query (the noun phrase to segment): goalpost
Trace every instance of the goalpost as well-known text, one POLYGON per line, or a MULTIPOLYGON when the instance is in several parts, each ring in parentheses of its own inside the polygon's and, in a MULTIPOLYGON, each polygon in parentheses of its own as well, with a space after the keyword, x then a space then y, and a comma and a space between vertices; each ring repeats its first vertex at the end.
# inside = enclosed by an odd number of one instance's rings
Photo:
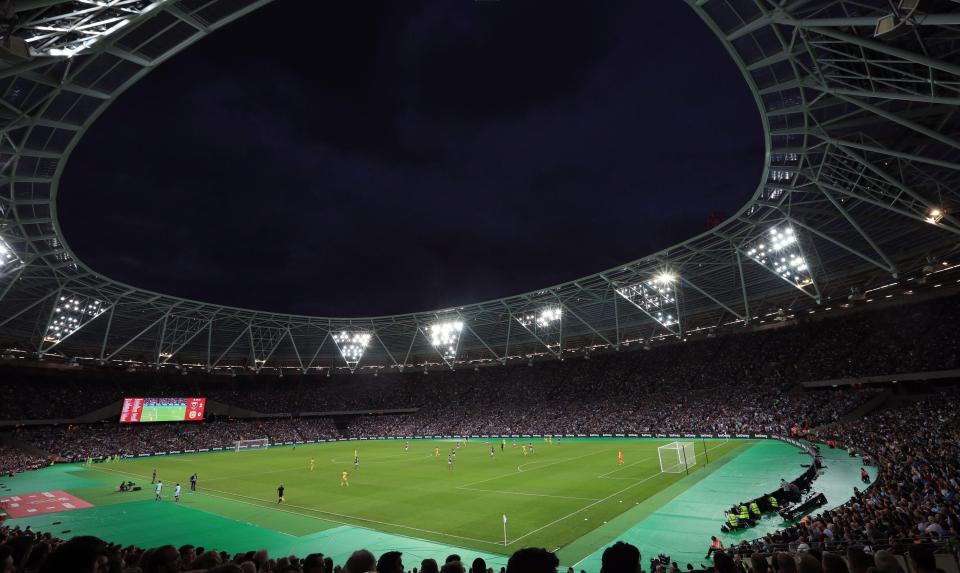
POLYGON ((265 438, 260 439, 240 440, 235 442, 235 451, 238 452, 245 450, 258 449, 264 449, 269 447, 269 439, 265 438))
POLYGON ((658 454, 661 472, 664 473, 680 473, 689 472, 689 469, 695 466, 697 462, 697 456, 693 442, 675 442, 677 441, 658 447, 658 454))

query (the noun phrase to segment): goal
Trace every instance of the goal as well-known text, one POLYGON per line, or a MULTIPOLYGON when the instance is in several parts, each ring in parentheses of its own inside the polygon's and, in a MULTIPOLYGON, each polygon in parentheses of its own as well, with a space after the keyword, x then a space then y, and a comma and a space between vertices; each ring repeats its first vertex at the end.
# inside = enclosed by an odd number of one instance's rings
POLYGON ((235 442, 235 451, 238 452, 245 450, 260 449, 264 449, 269 447, 269 439, 265 438, 260 439, 240 440, 235 442))
POLYGON ((693 442, 675 442, 677 441, 658 447, 658 453, 661 473, 681 473, 688 472, 690 468, 694 467, 697 462, 695 448, 693 442))

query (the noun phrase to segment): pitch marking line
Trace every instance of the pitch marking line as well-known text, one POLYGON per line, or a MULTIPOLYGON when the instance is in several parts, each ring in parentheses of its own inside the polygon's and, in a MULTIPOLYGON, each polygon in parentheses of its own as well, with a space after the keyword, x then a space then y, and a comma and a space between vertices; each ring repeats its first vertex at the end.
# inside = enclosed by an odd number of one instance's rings
MULTIPOLYGON (((267 500, 219 490, 206 489, 197 493, 207 496, 250 505, 264 509, 282 512, 309 518, 328 521, 344 525, 366 529, 379 533, 386 533, 381 530, 377 530, 369 527, 359 526, 354 523, 292 511, 270 506, 279 505, 267 500), (241 499, 236 499, 236 497, 257 501, 262 503, 255 503, 241 499), (225 495, 215 495, 208 492, 213 492, 225 495)), ((394 527, 407 530, 422 532, 449 538, 467 540, 502 547, 503 543, 499 541, 495 542, 447 533, 434 531, 405 525, 378 521, 370 519, 332 512, 320 509, 288 504, 284 506, 299 509, 326 515, 331 515, 342 518, 394 527)), ((145 479, 147 476, 130 472, 125 472, 104 468, 96 468, 98 470, 145 479)), ((406 535, 406 537, 436 543, 438 542, 406 535)))
MULTIPOLYGON (((606 544, 592 551, 588 553, 582 558, 570 567, 576 568, 578 566, 590 556, 597 552, 600 549, 606 545, 606 544)), ((723 446, 727 444, 731 440, 725 439, 724 441, 714 446, 707 448, 707 452, 723 446)))
MULTIPOLYGON (((602 502, 610 499, 649 480, 664 474, 664 472, 660 471, 656 473, 632 484, 623 489, 608 496, 600 499, 556 520, 523 535, 511 541, 508 545, 512 545, 517 542, 529 536, 581 512, 594 506, 602 502)), ((719 447, 726 443, 725 441, 714 447, 719 447)), ((708 451, 714 448, 708 448, 708 451)), ((580 563, 578 562, 574 567, 580 563)))
POLYGON ((487 493, 491 493, 511 495, 542 497, 563 499, 589 501, 596 501, 596 498, 590 498, 569 496, 523 492, 496 490, 492 490, 459 486, 454 489, 469 491, 473 491, 487 493))

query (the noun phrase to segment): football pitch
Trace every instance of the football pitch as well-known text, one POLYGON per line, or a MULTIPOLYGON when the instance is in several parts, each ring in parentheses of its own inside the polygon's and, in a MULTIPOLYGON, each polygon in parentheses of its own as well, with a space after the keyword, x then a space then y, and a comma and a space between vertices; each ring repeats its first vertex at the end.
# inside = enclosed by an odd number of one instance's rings
MULTIPOLYGON (((154 498, 150 480, 154 468, 164 485, 164 502, 171 502, 174 483, 178 482, 187 490, 191 473, 199 474, 198 494, 184 494, 182 504, 204 508, 210 498, 263 508, 261 512, 303 518, 290 523, 289 535, 309 533, 311 521, 317 530, 340 525, 349 525, 493 553, 509 554, 521 547, 535 546, 558 550, 632 508, 685 477, 685 473, 662 473, 656 448, 671 441, 643 440, 533 442, 534 452, 524 456, 521 445, 508 440, 502 451, 499 441, 472 440, 458 450, 452 468, 448 468, 447 457, 457 442, 448 440, 412 440, 407 451, 402 440, 343 442, 262 449, 143 458, 95 466, 85 471, 134 480, 144 490, 121 495, 127 499, 154 498), (277 503, 277 487, 284 484, 285 503, 277 503), (347 471, 349 485, 341 485, 341 473, 347 471), (360 455, 359 469, 354 469, 354 452, 360 455), (618 464, 618 450, 623 452, 624 463, 618 464), (505 539, 503 517, 507 517, 505 539)), ((695 475, 751 442, 716 440, 696 443, 697 463, 690 471, 695 475)), ((272 527, 286 528, 281 518, 272 527)))
POLYGON ((175 422, 184 420, 185 409, 185 405, 156 405, 152 406, 145 406, 142 411, 140 422, 175 422))

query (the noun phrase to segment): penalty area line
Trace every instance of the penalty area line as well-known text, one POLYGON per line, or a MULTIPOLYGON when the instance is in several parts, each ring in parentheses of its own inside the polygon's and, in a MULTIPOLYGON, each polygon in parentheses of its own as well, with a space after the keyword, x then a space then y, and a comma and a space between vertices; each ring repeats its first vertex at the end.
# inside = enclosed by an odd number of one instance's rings
MULTIPOLYGON (((604 545, 588 553, 582 558, 572 565, 571 567, 576 568, 584 561, 589 557, 607 545, 605 543, 604 545)), ((707 452, 726 445, 730 440, 726 438, 724 441, 714 446, 707 448, 707 452)), ((660 472, 654 475, 659 475, 664 472, 660 472)), ((620 478, 607 478, 610 479, 622 479, 620 478)))
POLYGON ((461 490, 488 493, 527 496, 563 499, 589 501, 596 501, 597 498, 590 498, 537 493, 523 492, 496 490, 492 490, 460 486, 455 489, 461 490))

